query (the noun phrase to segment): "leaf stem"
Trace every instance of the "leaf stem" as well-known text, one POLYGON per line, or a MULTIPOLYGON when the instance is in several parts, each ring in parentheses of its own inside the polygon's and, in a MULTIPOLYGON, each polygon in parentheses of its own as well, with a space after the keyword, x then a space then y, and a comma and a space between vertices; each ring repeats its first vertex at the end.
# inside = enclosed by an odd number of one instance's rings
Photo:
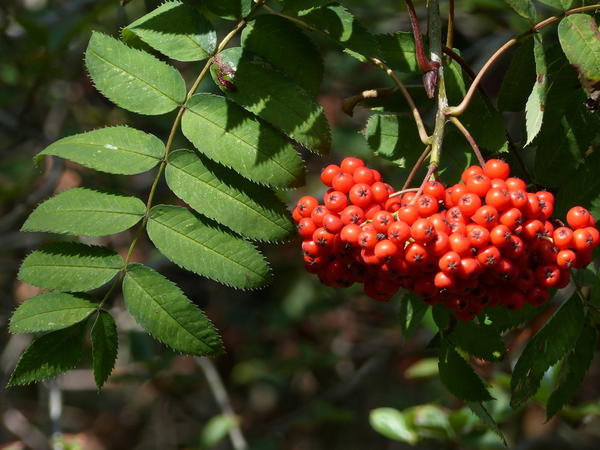
POLYGON ((479 164, 482 168, 485 164, 485 161, 477 144, 473 137, 462 123, 457 117, 451 116, 450 120, 459 130, 464 136, 468 142, 471 146, 477 158, 479 164))
POLYGON ((552 16, 534 25, 528 30, 520 35, 509 40, 503 45, 488 59, 471 84, 467 93, 459 105, 446 108, 445 113, 450 116, 457 116, 463 114, 466 109, 469 105, 475 92, 483 77, 489 69, 500 57, 508 49, 522 40, 527 38, 533 35, 546 26, 558 21, 567 16, 573 14, 592 10, 600 8, 600 4, 580 7, 568 10, 558 15, 552 16))

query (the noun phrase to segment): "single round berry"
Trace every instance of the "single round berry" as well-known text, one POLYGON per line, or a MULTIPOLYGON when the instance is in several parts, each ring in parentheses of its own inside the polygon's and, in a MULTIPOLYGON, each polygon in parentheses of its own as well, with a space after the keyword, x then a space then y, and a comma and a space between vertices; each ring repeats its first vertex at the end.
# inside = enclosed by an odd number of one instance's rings
POLYGON ((590 218, 590 214, 588 210, 580 206, 575 206, 568 211, 566 218, 567 218, 567 222, 571 228, 575 229, 587 227, 589 223, 590 218))
POLYGON ((362 207, 369 205, 373 202, 373 194, 370 188, 370 186, 364 183, 359 183, 352 186, 349 191, 349 198, 352 203, 357 206, 362 207))
POLYGON ((340 166, 341 170, 346 173, 351 174, 359 167, 360 167, 364 166, 364 162, 361 159, 353 157, 346 157, 341 161, 340 166))
POLYGON ((330 164, 322 170, 320 177, 321 181, 327 186, 331 187, 332 185, 332 181, 335 176, 336 175, 341 172, 341 168, 339 166, 332 164, 330 164))
POLYGON ((505 162, 501 160, 497 159, 491 159, 485 162, 483 169, 483 173, 490 178, 497 178, 505 180, 509 177, 510 173, 510 166, 505 162))

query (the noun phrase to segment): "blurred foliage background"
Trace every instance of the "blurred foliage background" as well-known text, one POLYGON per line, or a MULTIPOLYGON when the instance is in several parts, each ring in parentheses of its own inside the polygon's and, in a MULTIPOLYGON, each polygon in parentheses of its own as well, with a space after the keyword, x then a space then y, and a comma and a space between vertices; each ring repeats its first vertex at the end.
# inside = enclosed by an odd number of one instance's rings
MULTIPOLYGON (((225 432, 238 421, 252 450, 300 449, 504 448, 501 440, 440 385, 434 351, 427 348, 436 331, 428 313, 423 326, 408 336, 402 335, 398 315, 400 297, 382 305, 369 299, 359 290, 326 288, 304 271, 298 242, 263 247, 273 266, 276 281, 269 288, 251 292, 235 291, 181 270, 164 260, 146 242, 138 245, 134 259, 148 264, 179 284, 190 298, 204 309, 222 333, 228 353, 213 360, 238 418, 225 417, 207 380, 211 366, 174 354, 148 337, 126 313, 119 297, 110 308, 119 322, 120 351, 116 369, 101 393, 96 392, 90 369, 73 370, 55 381, 22 388, 3 389, 0 395, 0 448, 49 448, 52 434, 63 433, 53 448, 90 449, 232 449, 225 432), (389 406, 405 412, 406 442, 392 441, 374 431, 368 422, 371 409, 389 406), (52 418, 48 406, 57 404, 63 407, 59 418, 52 418)), ((55 158, 35 167, 32 157, 57 138, 95 128, 125 123, 165 138, 173 117, 135 116, 113 106, 93 88, 83 66, 83 53, 92 29, 116 35, 122 27, 160 4, 155 0, 133 0, 122 6, 117 0, 2 0, 0 7, 0 374, 3 386, 30 336, 7 334, 7 320, 18 303, 38 293, 37 288, 15 281, 19 263, 25 255, 51 238, 42 234, 17 232, 32 207, 52 194, 80 185, 112 187, 144 198, 153 174, 119 177, 95 172, 55 158)), ((571 406, 549 422, 536 400, 515 411, 508 406, 507 373, 527 338, 543 324, 543 317, 508 335, 509 352, 501 363, 474 362, 479 371, 491 384, 496 401, 492 411, 513 449, 591 449, 600 446, 600 361, 597 357, 571 406)), ((394 185, 400 185, 406 171, 373 156, 362 133, 369 111, 359 107, 352 118, 341 111, 341 100, 369 88, 391 86, 384 73, 337 51, 331 44, 313 36, 325 53, 326 76, 319 99, 333 129, 333 153, 326 159, 307 154, 308 181, 305 188, 282 194, 290 205, 304 193, 319 194, 319 169, 348 155, 362 156, 394 185)), ((506 40, 527 28, 527 24, 498 0, 466 0, 457 2, 455 45, 475 71, 506 40)), ((410 30, 403 2, 387 0, 350 0, 343 2, 375 33, 410 30)), ((494 97, 510 59, 505 56, 485 80, 484 87, 494 97)), ((131 238, 127 232, 105 238, 84 240, 125 251, 131 238)), ((513 136, 522 137, 518 112, 504 115, 513 136)), ((177 64, 187 80, 195 78, 201 63, 177 64)), ((536 398, 543 401, 548 395, 555 370, 551 368, 536 398)), ((232 23, 209 15, 222 37, 232 23)), ((175 202, 166 189, 158 194, 161 202, 175 202)), ((208 79, 199 90, 217 91, 208 79)), ((424 18, 424 2, 417 2, 417 12, 424 18)), ((545 17, 553 11, 540 5, 545 17)))

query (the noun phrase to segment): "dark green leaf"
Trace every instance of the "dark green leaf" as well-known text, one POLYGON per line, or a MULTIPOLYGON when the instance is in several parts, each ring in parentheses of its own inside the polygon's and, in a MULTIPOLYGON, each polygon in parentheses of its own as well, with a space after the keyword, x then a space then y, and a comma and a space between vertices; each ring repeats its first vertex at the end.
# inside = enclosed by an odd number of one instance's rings
POLYGON ((508 447, 507 441, 498 424, 489 412, 485 406, 482 402, 468 402, 467 405, 471 410, 486 426, 497 434, 501 439, 506 447, 508 447))
POLYGON ((438 304, 432 307, 432 313, 434 321, 437 326, 441 330, 445 330, 450 327, 451 315, 450 311, 442 304, 438 304))
POLYGON ((268 122, 308 149, 323 154, 329 151, 331 143, 329 126, 321 106, 304 90, 278 73, 271 70, 265 61, 244 51, 239 47, 225 49, 214 59, 215 63, 211 67, 211 73, 214 81, 228 97, 247 110, 268 122), (222 82, 226 76, 227 83, 222 82))
POLYGON ((91 77, 97 89, 110 100, 119 106, 130 111, 150 115, 163 114, 174 109, 184 101, 186 93, 184 80, 177 70, 144 51, 131 48, 111 37, 94 31, 91 38, 85 54, 85 62, 91 77))
POLYGON ((232 171, 211 161, 195 152, 188 150, 178 150, 170 154, 165 174, 167 183, 176 195, 197 211, 227 226, 233 230, 248 237, 268 241, 275 241, 285 239, 293 232, 294 227, 286 207, 270 189, 249 182, 232 171))
MULTIPOLYGON (((494 106, 477 90, 470 104, 465 113, 461 115, 460 120, 469 131, 483 151, 494 153, 508 151, 505 127, 501 116, 494 106)), ((446 167, 454 160, 458 168, 464 169, 463 164, 468 163, 463 154, 472 154, 472 149, 461 133, 450 124, 447 128, 447 140, 445 140, 444 148, 451 148, 452 152, 442 152, 442 162, 441 167, 446 167)), ((445 72, 445 77, 447 93, 450 104, 459 104, 466 92, 463 69, 453 60, 445 72)), ((450 179, 457 179, 451 176, 449 172, 446 176, 450 179)))
POLYGON ((125 41, 129 34, 133 34, 147 44, 170 58, 181 61, 195 61, 207 58, 215 51, 217 38, 215 30, 209 22, 194 8, 177 1, 167 1, 154 10, 135 21, 121 31, 125 41))
POLYGON ((318 94, 324 70, 322 57, 313 42, 293 23, 283 18, 273 15, 263 15, 256 18, 242 31, 241 40, 241 46, 246 50, 264 58, 275 68, 281 71, 291 80, 302 87, 314 97, 318 94))
POLYGON ((518 360, 514 368, 511 380, 511 405, 515 407, 521 404, 537 392, 541 380, 546 370, 557 362, 568 352, 573 348, 581 332, 581 325, 584 321, 584 313, 582 304, 578 296, 574 294, 572 298, 562 304, 552 317, 534 337, 530 339, 518 360))
POLYGON ((439 371, 441 380, 451 393, 461 399, 467 401, 478 402, 492 399, 483 382, 468 363, 457 353, 452 344, 446 339, 442 339, 439 357, 439 371))
POLYGON ((135 129, 124 126, 118 126, 95 130, 63 138, 55 142, 38 154, 37 159, 44 155, 53 155, 68 159, 90 168, 110 173, 130 175, 147 171, 159 163, 165 152, 165 147, 162 141, 154 136, 135 129))
POLYGON ((338 4, 331 4, 311 11, 302 15, 302 20, 328 36, 345 48, 349 49, 361 55, 374 56, 378 56, 379 52, 376 38, 364 28, 352 14, 344 7, 338 4))
POLYGON ((239 106, 223 97, 210 94, 196 94, 189 100, 182 121, 182 130, 185 136, 203 153, 210 158, 237 171, 240 175, 259 183, 279 187, 290 187, 302 185, 304 176, 304 165, 302 160, 285 137, 273 128, 239 106))
POLYGON ((75 292, 87 291, 101 286, 114 277, 123 266, 123 260, 118 254, 108 248, 97 246, 89 246, 84 244, 72 242, 50 243, 27 256, 21 265, 18 276, 21 281, 46 289, 75 292))
POLYGON ((400 307, 400 322, 402 331, 405 337, 411 336, 420 324, 427 310, 428 306, 417 294, 411 293, 406 293, 403 298, 400 307))
POLYGON ((38 206, 31 214, 22 227, 20 231, 41 231, 79 235, 96 236, 102 236, 116 233, 128 229, 140 220, 145 212, 145 205, 141 200, 121 194, 85 188, 73 188, 49 199, 38 206))
POLYGON ((600 32, 597 24, 592 16, 585 14, 575 14, 565 17, 560 23, 558 29, 560 43, 566 56, 571 64, 575 66, 585 79, 592 81, 600 81, 600 32))
POLYGON ((128 266, 126 275, 123 282, 123 293, 126 306, 129 312, 142 327, 155 338, 177 351, 198 356, 215 355, 223 352, 223 345, 219 335, 211 322, 199 308, 187 298, 181 290, 172 282, 150 268, 136 263, 128 266))
POLYGON ((301 16, 307 14, 312 11, 335 2, 335 0, 283 0, 284 7, 283 11, 286 13, 301 16))
POLYGON ((391 35, 375 35, 377 40, 382 59, 390 68, 398 72, 407 73, 420 72, 417 64, 415 44, 412 32, 397 32, 391 35))
POLYGON ((85 334, 85 321, 63 329, 51 332, 35 339, 21 356, 7 384, 8 387, 27 384, 43 380, 60 374, 75 367, 83 355, 83 346, 85 334))
POLYGON ((388 438, 398 441, 406 442, 410 444, 415 444, 418 440, 418 436, 414 429, 412 429, 401 412, 396 409, 384 407, 371 410, 369 417, 369 421, 374 430, 388 438))
POLYGON ((70 294, 59 292, 51 292, 49 293, 43 293, 31 298, 20 304, 11 317, 9 329, 10 333, 19 333, 48 331, 62 329, 70 326, 83 320, 96 310, 97 306, 89 300, 89 298, 80 294, 70 294))
POLYGON ((488 325, 477 323, 473 321, 467 322, 458 321, 454 330, 446 336, 459 348, 471 356, 483 359, 489 361, 497 361, 503 356, 506 350, 505 346, 499 331, 494 325, 488 325))
POLYGON ((412 167, 415 163, 423 150, 423 146, 420 140, 416 126, 414 121, 409 114, 401 114, 397 115, 387 114, 374 114, 368 120, 365 133, 369 146, 377 155, 395 162, 395 164, 401 167, 412 167))
POLYGON ((536 13, 534 5, 532 0, 504 0, 509 6, 521 16, 527 19, 531 19, 531 20, 535 19, 536 13))
POLYGON ((239 19, 249 13, 253 2, 252 0, 202 0, 202 4, 213 13, 223 18, 232 20, 239 19))
POLYGON ((189 270, 216 280, 227 285, 243 289, 250 289, 263 286, 269 281, 271 276, 268 265, 263 257, 253 245, 225 231, 212 222, 197 215, 182 207, 159 205, 152 208, 147 227, 149 237, 161 252, 173 262, 189 270))
POLYGON ((98 389, 101 389, 103 385, 108 378, 114 367, 118 351, 118 336, 115 322, 110 313, 101 309, 97 316, 91 331, 92 354, 94 378, 98 389))
POLYGON ((486 307, 485 314, 486 316, 496 328, 501 332, 515 328, 532 319, 538 315, 544 309, 546 305, 535 307, 529 304, 525 304, 524 307, 517 311, 511 311, 502 306, 486 307))
POLYGON ((509 68, 504 76, 498 98, 498 107, 503 111, 523 111, 536 79, 535 62, 533 54, 533 39, 528 39, 517 49, 512 58, 509 68))
POLYGON ((588 317, 574 347, 565 359, 560 371, 559 385, 549 398, 547 406, 547 418, 548 420, 558 412, 569 400, 576 392, 584 377, 592 361, 597 341, 597 333, 594 325, 588 317))

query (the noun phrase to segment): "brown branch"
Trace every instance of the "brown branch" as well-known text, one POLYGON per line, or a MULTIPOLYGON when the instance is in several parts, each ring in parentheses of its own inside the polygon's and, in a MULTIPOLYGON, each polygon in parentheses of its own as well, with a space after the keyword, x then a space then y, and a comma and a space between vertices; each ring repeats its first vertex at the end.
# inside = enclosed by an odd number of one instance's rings
POLYGON ((375 89, 365 90, 360 93, 347 98, 343 99, 342 104, 342 109, 348 116, 353 116, 353 112, 355 108, 358 104, 370 99, 383 98, 388 97, 395 92, 395 88, 377 88, 375 89))

